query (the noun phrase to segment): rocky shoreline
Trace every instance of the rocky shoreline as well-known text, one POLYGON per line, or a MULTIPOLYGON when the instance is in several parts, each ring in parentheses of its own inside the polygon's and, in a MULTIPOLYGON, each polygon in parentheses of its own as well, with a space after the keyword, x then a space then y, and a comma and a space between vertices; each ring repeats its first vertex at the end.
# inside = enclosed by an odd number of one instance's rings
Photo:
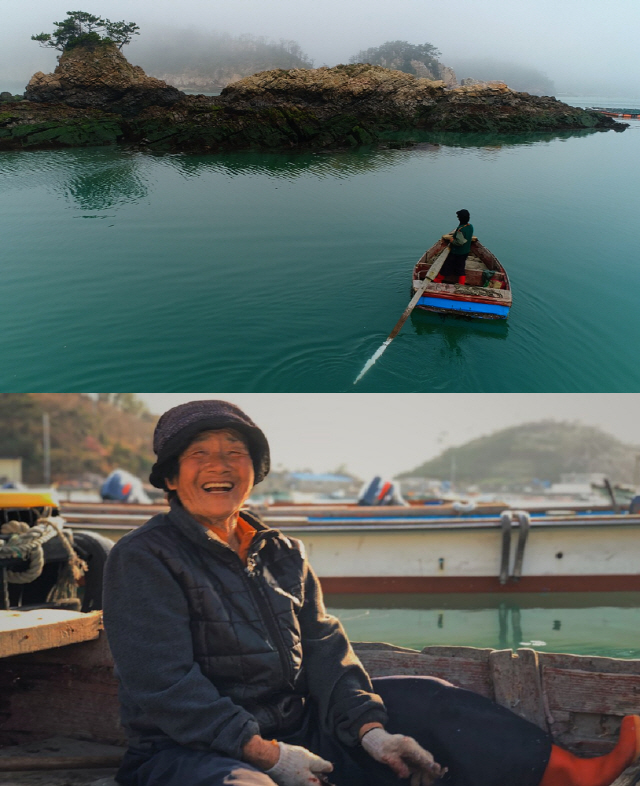
POLYGON ((571 107, 551 97, 539 97, 513 91, 501 83, 447 88, 444 83, 364 64, 315 69, 273 70, 247 77, 226 87, 220 96, 189 96, 129 64, 114 46, 64 53, 54 74, 35 74, 26 91, 26 100, 0 100, 0 150, 72 147, 122 143, 149 150, 176 152, 209 152, 239 150, 326 149, 379 143, 386 135, 406 131, 444 131, 513 134, 566 130, 623 130, 628 126, 593 111, 571 107))

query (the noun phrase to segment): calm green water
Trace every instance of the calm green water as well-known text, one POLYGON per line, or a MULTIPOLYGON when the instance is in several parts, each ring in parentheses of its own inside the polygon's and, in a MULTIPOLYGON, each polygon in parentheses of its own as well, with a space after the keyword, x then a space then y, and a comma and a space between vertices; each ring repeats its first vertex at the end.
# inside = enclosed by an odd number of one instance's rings
POLYGON ((640 593, 551 593, 547 594, 520 594, 516 596, 480 595, 429 595, 327 596, 326 601, 331 613, 338 615, 353 641, 386 641, 396 645, 420 649, 429 645, 457 645, 500 648, 532 647, 541 651, 628 658, 640 658, 640 593))
POLYGON ((640 270, 634 243, 640 163, 640 121, 627 131, 512 139, 431 134, 417 149, 393 151, 367 150, 317 154, 244 154, 155 156, 113 149, 0 153, 0 222, 4 316, 0 339, 0 390, 83 390, 352 391, 636 391, 640 389, 638 297, 640 270), (414 313, 396 340, 355 389, 352 383, 365 361, 384 340, 408 302, 411 269, 418 256, 445 231, 452 230, 459 207, 469 208, 477 235, 507 266, 515 296, 508 324, 479 324, 414 313))

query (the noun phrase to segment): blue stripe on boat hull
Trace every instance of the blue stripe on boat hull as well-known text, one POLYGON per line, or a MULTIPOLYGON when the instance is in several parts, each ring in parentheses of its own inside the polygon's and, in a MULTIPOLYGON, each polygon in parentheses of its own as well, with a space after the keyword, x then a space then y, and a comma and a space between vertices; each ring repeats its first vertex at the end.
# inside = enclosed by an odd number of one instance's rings
POLYGON ((482 314, 489 314, 505 318, 509 315, 509 307, 503 305, 473 302, 430 297, 423 296, 418 301, 417 306, 429 307, 460 312, 482 314))

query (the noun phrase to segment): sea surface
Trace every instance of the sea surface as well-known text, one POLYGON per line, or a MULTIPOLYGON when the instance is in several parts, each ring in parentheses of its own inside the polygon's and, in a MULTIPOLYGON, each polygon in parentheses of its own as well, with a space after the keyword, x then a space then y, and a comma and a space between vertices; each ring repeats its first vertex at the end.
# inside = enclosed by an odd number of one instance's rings
MULTIPOLYGON (((312 153, 243 153, 200 155, 156 155, 117 148, 0 153, 0 229, 4 310, 0 342, 0 391, 87 390, 314 392, 630 392, 640 390, 638 293, 640 270, 635 241, 640 163, 640 120, 625 131, 563 133, 513 137, 443 134, 406 135, 420 142, 411 148, 312 153), (357 385, 353 384, 362 366, 387 336, 408 303, 412 267, 423 251, 456 225, 455 211, 469 208, 477 237, 505 264, 515 301, 507 322, 473 322, 414 312, 397 338, 357 385)), ((618 99, 604 99, 604 105, 617 106, 618 99)))
POLYGON ((528 647, 543 651, 626 658, 640 658, 640 592, 622 593, 526 593, 508 596, 491 594, 405 595, 327 595, 325 599, 329 611, 339 617, 353 641, 381 641, 416 649, 434 645, 452 645, 486 647, 500 649, 528 647))

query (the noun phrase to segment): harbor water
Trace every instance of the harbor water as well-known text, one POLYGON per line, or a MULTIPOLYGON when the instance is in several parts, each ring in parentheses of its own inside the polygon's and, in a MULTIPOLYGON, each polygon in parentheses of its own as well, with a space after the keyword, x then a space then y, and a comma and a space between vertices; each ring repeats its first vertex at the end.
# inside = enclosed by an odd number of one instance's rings
POLYGON ((406 595, 354 595, 326 596, 329 612, 337 615, 353 641, 382 641, 416 649, 436 645, 452 645, 507 649, 529 647, 542 651, 625 658, 640 658, 640 593, 635 592, 617 593, 560 593, 496 595, 492 594, 406 595))
POLYGON ((562 133, 520 137, 426 134, 412 148, 311 153, 243 153, 206 155, 156 155, 115 148, 0 153, 0 223, 5 309, 0 341, 2 391, 91 390, 314 392, 359 391, 414 392, 630 392, 640 389, 638 293, 640 268, 628 242, 634 232, 640 150, 640 120, 625 131, 562 133), (511 279, 515 305, 507 322, 478 323, 413 312, 399 336, 355 388, 353 382, 363 365, 387 335, 408 303, 412 266, 425 249, 455 225, 455 210, 469 208, 476 234, 503 262, 511 279))

